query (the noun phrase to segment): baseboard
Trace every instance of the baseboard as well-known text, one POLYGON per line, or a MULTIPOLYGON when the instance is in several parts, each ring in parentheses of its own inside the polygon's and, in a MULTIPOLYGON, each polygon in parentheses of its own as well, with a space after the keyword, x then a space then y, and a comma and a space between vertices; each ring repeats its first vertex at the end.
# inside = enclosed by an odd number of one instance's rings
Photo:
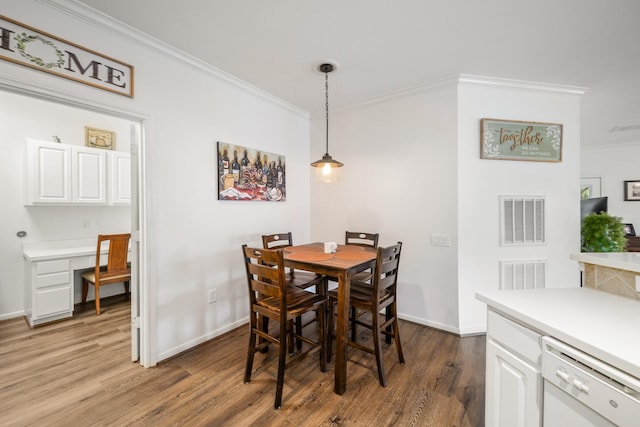
POLYGON ((22 317, 26 315, 26 312, 23 310, 19 311, 18 311, 10 313, 0 314, 0 321, 5 320, 11 319, 19 317, 22 317))

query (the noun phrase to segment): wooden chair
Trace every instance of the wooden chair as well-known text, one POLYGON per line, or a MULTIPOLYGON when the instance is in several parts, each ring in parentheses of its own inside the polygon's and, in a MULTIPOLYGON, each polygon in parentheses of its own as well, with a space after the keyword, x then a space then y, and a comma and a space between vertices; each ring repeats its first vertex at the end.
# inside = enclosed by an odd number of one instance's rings
POLYGON ((278 345, 279 350, 276 394, 274 407, 277 409, 281 406, 287 348, 284 341, 293 337, 303 341, 311 346, 299 355, 307 353, 312 349, 320 347, 320 370, 326 372, 325 319, 327 297, 288 285, 286 275, 282 249, 271 250, 260 248, 251 248, 244 244, 242 248, 246 271, 250 305, 250 335, 247 360, 244 379, 245 383, 250 382, 255 353, 265 348, 271 343, 278 345), (318 322, 318 340, 314 341, 293 330, 293 320, 310 311, 315 311, 318 322), (268 322, 259 322, 268 319, 272 319, 278 322, 278 334, 269 333, 268 322), (259 344, 256 338, 262 338, 259 344))
MULTIPOLYGON (((288 284, 304 289, 315 287, 316 293, 322 294, 326 294, 326 281, 324 276, 299 270, 288 269, 287 280, 288 284)), ((263 248, 268 249, 275 249, 293 246, 292 234, 291 232, 266 235, 262 235, 263 248)))
POLYGON ((116 283, 124 283, 125 291, 128 295, 129 291, 131 272, 128 262, 128 258, 130 234, 115 234, 111 235, 98 235, 96 258, 96 265, 94 270, 83 273, 82 278, 83 287, 82 292, 82 304, 86 303, 89 284, 94 285, 95 291, 95 306, 97 315, 101 314, 99 290, 101 286, 116 283), (102 242, 109 242, 108 259, 106 266, 101 266, 100 258, 102 242))
MULTIPOLYGON (((378 249, 372 284, 352 281, 349 305, 355 309, 370 312, 372 323, 363 322, 358 316, 351 315, 350 322, 352 332, 356 329, 356 325, 362 325, 372 330, 373 348, 365 346, 352 340, 346 341, 348 345, 375 355, 376 359, 379 381, 382 386, 386 387, 387 383, 385 371, 383 365, 381 335, 385 335, 386 342, 390 344, 392 335, 394 339, 400 364, 405 364, 399 334, 397 312, 397 279, 402 243, 398 241, 396 245, 378 249), (385 309, 385 316, 382 322, 380 318, 381 309, 385 309)), ((328 291, 330 312, 328 329, 328 337, 333 337, 334 305, 337 301, 337 290, 328 291)), ((332 340, 328 339, 328 358, 331 359, 331 350, 332 340)))
POLYGON ((375 248, 379 247, 378 246, 379 233, 354 232, 346 231, 345 234, 345 245, 353 245, 366 246, 375 248))

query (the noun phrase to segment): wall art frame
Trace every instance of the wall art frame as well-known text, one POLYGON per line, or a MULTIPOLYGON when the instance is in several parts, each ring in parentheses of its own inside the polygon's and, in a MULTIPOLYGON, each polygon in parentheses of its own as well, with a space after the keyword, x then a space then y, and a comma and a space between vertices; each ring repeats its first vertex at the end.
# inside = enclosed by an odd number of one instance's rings
POLYGON ((218 169, 217 173, 218 189, 218 200, 282 202, 286 201, 286 157, 283 155, 218 141, 217 146, 218 169))
POLYGON ((481 159, 551 162, 562 162, 562 124, 482 118, 481 123, 481 159))
POLYGON ((588 176, 580 178, 580 198, 582 199, 595 198, 604 196, 604 177, 600 176, 588 176))
POLYGON ((624 182, 624 188, 623 192, 624 196, 624 201, 640 201, 640 180, 628 180, 624 182))
POLYGON ((116 136, 114 131, 99 129, 85 126, 85 145, 89 147, 104 149, 109 150, 115 150, 116 136))

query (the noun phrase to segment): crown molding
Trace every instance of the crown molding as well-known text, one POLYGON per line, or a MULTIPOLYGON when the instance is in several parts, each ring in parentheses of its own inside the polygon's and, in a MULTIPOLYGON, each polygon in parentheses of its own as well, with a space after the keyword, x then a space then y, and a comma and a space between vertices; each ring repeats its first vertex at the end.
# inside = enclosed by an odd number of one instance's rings
POLYGON ((122 39, 141 47, 155 51, 165 56, 179 61, 231 84, 247 92, 306 118, 310 116, 308 112, 288 102, 242 80, 177 48, 172 46, 102 12, 88 6, 76 0, 35 0, 48 7, 118 38, 122 39))
POLYGON ((575 95, 582 95, 589 89, 585 87, 537 82, 480 76, 461 74, 457 78, 461 85, 485 86, 490 87, 501 87, 513 89, 522 89, 560 93, 575 95))

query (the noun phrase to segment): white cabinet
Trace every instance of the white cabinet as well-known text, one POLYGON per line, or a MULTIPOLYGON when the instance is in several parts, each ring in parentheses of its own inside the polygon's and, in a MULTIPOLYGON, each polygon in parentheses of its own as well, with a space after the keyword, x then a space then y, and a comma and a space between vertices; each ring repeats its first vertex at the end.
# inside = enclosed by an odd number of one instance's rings
POLYGON ((106 205, 110 204, 127 205, 131 203, 131 188, 130 155, 126 153, 114 152, 95 148, 32 140, 27 140, 25 205, 106 205))
POLYGON ((71 149, 72 160, 71 164, 72 170, 72 203, 83 204, 105 204, 107 201, 107 172, 106 168, 107 160, 107 152, 100 149, 72 146, 71 149))
POLYGON ((72 272, 69 259, 57 259, 53 260, 25 262, 26 270, 25 307, 29 324, 33 326, 46 322, 72 316, 73 310, 73 287, 72 272))
POLYGON ((486 426, 505 427, 537 427, 541 425, 542 403, 541 352, 541 335, 490 310, 488 316, 486 359, 486 393, 485 422, 486 426))
POLYGON ((25 204, 56 203, 72 203, 71 180, 71 161, 70 146, 30 140, 27 144, 26 165, 26 197, 25 204))
POLYGON ((110 184, 110 203, 116 205, 131 205, 131 157, 129 153, 119 152, 111 152, 110 160, 111 168, 109 184, 110 184))

